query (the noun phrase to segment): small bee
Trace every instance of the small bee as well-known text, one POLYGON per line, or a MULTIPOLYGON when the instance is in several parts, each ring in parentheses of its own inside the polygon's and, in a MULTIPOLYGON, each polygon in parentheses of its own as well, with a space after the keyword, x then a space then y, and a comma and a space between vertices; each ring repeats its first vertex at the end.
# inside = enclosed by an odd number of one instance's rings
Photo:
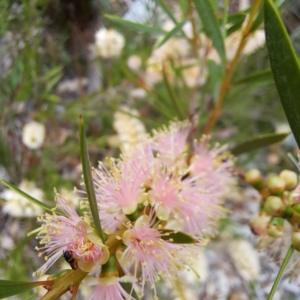
POLYGON ((71 251, 64 251, 63 254, 64 258, 70 265, 73 270, 75 270, 79 267, 78 266, 76 259, 73 256, 73 252, 71 251))

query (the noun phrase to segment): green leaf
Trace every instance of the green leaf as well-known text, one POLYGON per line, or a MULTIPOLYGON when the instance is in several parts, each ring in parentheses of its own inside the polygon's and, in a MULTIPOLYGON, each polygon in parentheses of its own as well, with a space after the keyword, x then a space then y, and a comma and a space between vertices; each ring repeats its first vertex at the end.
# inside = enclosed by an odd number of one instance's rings
POLYGON ((166 241, 172 240, 172 243, 181 244, 193 244, 198 243, 198 240, 185 233, 168 229, 163 229, 159 231, 164 234, 161 238, 166 241))
POLYGON ((94 186, 89 157, 88 151, 87 151, 85 135, 84 128, 84 124, 82 116, 80 116, 79 121, 79 126, 80 148, 80 152, 83 172, 84 180, 85 185, 88 199, 92 215, 95 227, 100 238, 101 238, 103 242, 105 241, 103 233, 101 226, 99 215, 97 202, 96 199, 94 186))
POLYGON ((163 29, 155 27, 150 27, 146 25, 141 23, 137 23, 126 20, 123 19, 113 15, 107 14, 105 14, 104 17, 109 20, 113 22, 121 25, 129 29, 140 32, 144 32, 152 34, 164 34, 166 33, 163 29))
POLYGON ((291 245, 288 250, 284 259, 281 265, 275 280, 273 284, 272 288, 268 296, 267 300, 272 300, 273 297, 275 293, 280 280, 287 265, 294 251, 294 247, 291 245))
POLYGON ((293 49, 291 42, 278 13, 276 8, 271 0, 265 0, 264 5, 265 30, 266 36, 266 42, 268 50, 271 67, 278 93, 287 118, 298 145, 300 148, 300 103, 299 99, 300 79, 300 72, 298 60, 293 49))
POLYGON ((268 82, 273 82, 273 76, 271 70, 272 69, 267 69, 265 70, 254 72, 247 76, 241 79, 240 79, 234 83, 235 85, 240 84, 245 84, 250 85, 256 83, 260 83, 265 82, 270 83, 268 82))
POLYGON ((42 281, 44 282, 24 282, 16 281, 0 280, 0 299, 4 299, 4 298, 23 293, 30 290, 35 287, 41 285, 43 285, 48 282, 42 281))
POLYGON ((220 84, 222 80, 223 76, 223 70, 215 61, 211 60, 207 60, 207 66, 209 73, 209 77, 212 91, 213 99, 216 100, 219 94, 219 90, 220 84))
POLYGON ((183 109, 182 109, 180 100, 177 96, 173 88, 169 82, 167 76, 165 69, 163 67, 163 76, 164 82, 167 88, 168 94, 169 92, 170 99, 172 102, 179 118, 182 120, 186 118, 183 109))
POLYGON ((261 148, 272 145, 272 144, 280 142, 286 138, 290 133, 277 133, 273 134, 266 134, 255 137, 237 145, 231 149, 230 150, 231 153, 235 155, 239 155, 245 153, 261 148))
POLYGON ((131 296, 136 299, 140 299, 134 289, 132 289, 132 283, 128 282, 120 282, 120 284, 127 293, 129 294, 131 293, 131 296), (132 293, 130 292, 132 291, 132 293))
POLYGON ((10 189, 14 191, 18 194, 26 199, 32 203, 38 206, 47 211, 52 212, 53 212, 53 208, 38 200, 32 197, 26 193, 22 191, 18 188, 12 184, 8 183, 8 182, 1 178, 0 177, 0 182, 1 182, 10 189))
POLYGON ((179 23, 169 32, 164 36, 162 40, 158 41, 158 43, 153 47, 158 48, 161 46, 171 38, 177 34, 182 28, 187 21, 188 20, 183 20, 183 21, 179 23))
POLYGON ((212 41, 212 42, 214 46, 221 58, 224 63, 225 61, 225 50, 223 38, 219 25, 216 15, 215 15, 212 3, 210 0, 194 0, 195 5, 204 27, 204 29, 212 41))
POLYGON ((176 19, 166 3, 162 0, 157 0, 157 2, 159 5, 165 12, 174 23, 177 24, 177 23, 176 19))

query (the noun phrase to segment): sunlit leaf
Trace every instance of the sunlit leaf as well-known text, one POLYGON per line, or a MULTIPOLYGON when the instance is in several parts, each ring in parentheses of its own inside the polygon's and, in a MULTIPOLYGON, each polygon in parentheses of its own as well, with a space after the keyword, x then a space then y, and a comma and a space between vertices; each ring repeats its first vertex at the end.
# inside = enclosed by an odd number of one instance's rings
POLYGON ((266 40, 272 72, 279 96, 289 123, 298 145, 300 148, 300 103, 299 99, 300 81, 300 73, 299 64, 289 37, 283 24, 276 8, 271 0, 265 0, 264 5, 265 28, 266 40))
POLYGON ((213 45, 217 51, 221 58, 224 63, 225 59, 225 50, 223 38, 218 21, 213 8, 212 2, 209 0, 194 0, 195 6, 197 10, 203 24, 204 28, 205 31, 212 41, 213 45))
POLYGON ((151 27, 141 23, 137 23, 122 19, 122 18, 113 15, 107 14, 105 14, 104 17, 108 20, 121 25, 128 29, 135 30, 133 31, 144 32, 154 34, 164 34, 166 33, 163 29, 155 27, 151 27))
POLYGON ((193 244, 198 243, 198 240, 185 233, 168 229, 163 229, 159 231, 165 235, 161 236, 162 239, 167 241, 171 239, 172 243, 181 244, 193 244))
POLYGON ((261 148, 269 146, 276 143, 280 142, 286 138, 290 133, 276 133, 272 134, 268 134, 257 136, 237 145, 231 149, 230 150, 231 153, 235 155, 239 155, 245 153, 261 148))

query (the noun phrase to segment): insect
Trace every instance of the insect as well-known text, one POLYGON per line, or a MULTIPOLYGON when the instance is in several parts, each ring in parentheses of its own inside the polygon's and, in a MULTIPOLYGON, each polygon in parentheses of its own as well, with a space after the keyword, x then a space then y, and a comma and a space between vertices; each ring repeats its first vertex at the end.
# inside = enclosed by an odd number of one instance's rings
POLYGON ((64 258, 70 265, 73 270, 75 270, 79 267, 78 266, 76 259, 73 256, 73 252, 71 251, 64 251, 63 254, 64 258))

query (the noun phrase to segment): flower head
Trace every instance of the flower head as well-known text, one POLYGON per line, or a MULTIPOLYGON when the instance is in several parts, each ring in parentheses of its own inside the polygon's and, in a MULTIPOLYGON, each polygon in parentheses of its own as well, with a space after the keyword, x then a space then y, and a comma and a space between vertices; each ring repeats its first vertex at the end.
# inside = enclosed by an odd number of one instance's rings
POLYGON ((116 31, 112 29, 107 30, 106 28, 102 28, 96 32, 95 37, 95 45, 94 49, 97 55, 98 55, 106 59, 120 56, 125 43, 124 37, 119 33, 116 31))
POLYGON ((100 299, 107 300, 113 299, 114 300, 118 300, 129 299, 127 300, 135 299, 126 292, 121 285, 119 281, 119 278, 114 276, 106 276, 99 279, 99 283, 98 284, 94 289, 88 300, 96 300, 100 299))
POLYGON ((155 284, 161 277, 167 276, 171 276, 172 270, 176 272, 180 269, 178 261, 180 256, 178 254, 182 249, 182 245, 174 244, 167 239, 162 238, 166 235, 157 229, 155 215, 152 209, 148 215, 143 215, 136 220, 133 226, 129 223, 127 224, 128 228, 122 235, 122 241, 127 246, 121 258, 121 263, 127 273, 132 275, 136 279, 138 275, 138 268, 141 267, 141 273, 140 280, 143 292, 145 284, 148 280, 156 293, 155 284))
POLYGON ((78 266, 84 271, 89 272, 95 265, 105 263, 109 256, 109 251, 102 241, 94 232, 93 228, 77 214, 75 210, 70 206, 66 200, 59 195, 57 195, 57 207, 64 215, 49 214, 47 213, 41 216, 39 219, 43 224, 37 236, 43 246, 37 248, 41 255, 45 254, 46 263, 34 274, 41 275, 47 271, 54 263, 58 258, 62 256, 65 251, 72 251, 73 258, 78 261, 78 266))
POLYGON ((22 130, 22 141, 27 148, 31 149, 37 149, 41 147, 44 141, 45 137, 45 126, 38 122, 32 121, 30 122, 25 124, 22 130))

